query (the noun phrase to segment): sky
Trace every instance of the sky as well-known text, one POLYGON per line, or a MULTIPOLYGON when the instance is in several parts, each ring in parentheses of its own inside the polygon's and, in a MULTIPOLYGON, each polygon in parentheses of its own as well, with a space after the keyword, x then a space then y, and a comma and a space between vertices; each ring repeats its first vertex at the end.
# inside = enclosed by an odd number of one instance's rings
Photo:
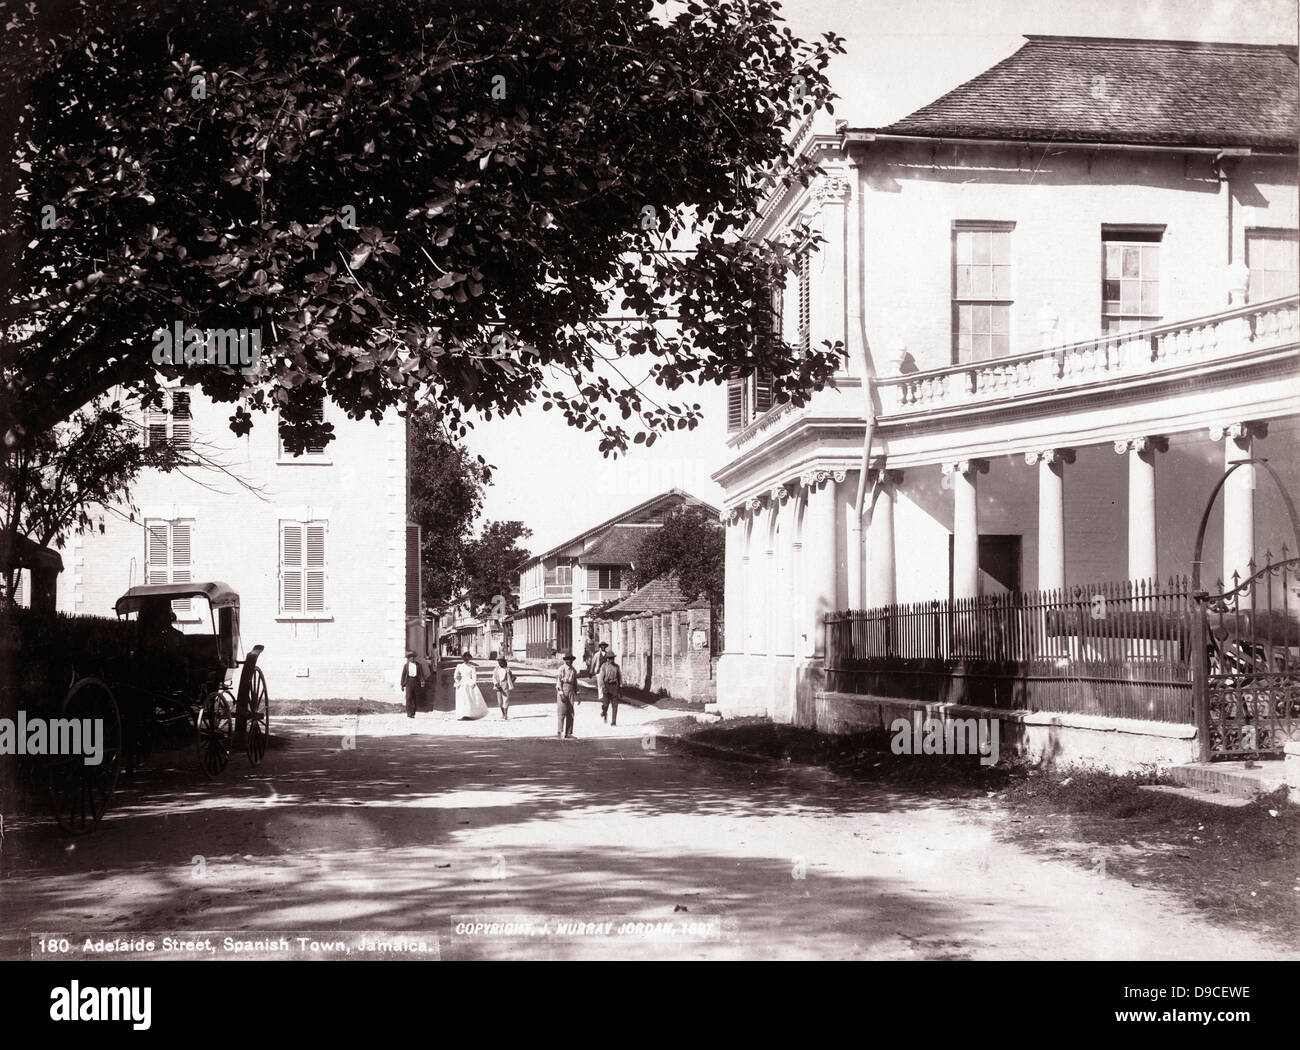
MULTIPOLYGON (((857 127, 880 127, 910 113, 1013 53, 1030 33, 1296 44, 1295 0, 786 0, 783 15, 796 35, 808 39, 832 30, 845 39, 846 54, 835 59, 827 73, 836 92, 835 116, 857 127)), ((709 477, 727 460, 724 391, 716 385, 677 391, 677 399, 700 402, 706 418, 697 430, 661 436, 651 450, 640 447, 618 460, 601 458, 597 436, 570 429, 558 415, 535 404, 520 415, 478 422, 465 443, 495 466, 494 483, 486 491, 482 520, 522 520, 534 533, 524 545, 538 553, 671 487, 681 488, 719 507, 723 492, 709 477)))

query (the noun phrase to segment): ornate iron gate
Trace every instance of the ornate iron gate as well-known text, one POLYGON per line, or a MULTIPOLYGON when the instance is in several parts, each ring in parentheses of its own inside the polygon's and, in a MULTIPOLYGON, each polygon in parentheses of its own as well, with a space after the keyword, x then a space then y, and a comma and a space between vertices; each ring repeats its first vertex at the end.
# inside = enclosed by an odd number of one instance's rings
POLYGON ((1251 565, 1252 574, 1242 581, 1234 574, 1233 587, 1217 594, 1197 593, 1193 652, 1199 656, 1194 662, 1193 694, 1198 718, 1202 760, 1280 756, 1285 742, 1300 739, 1300 592, 1296 588, 1299 558, 1289 558, 1284 547, 1282 560, 1275 563, 1268 554, 1262 569, 1251 565))

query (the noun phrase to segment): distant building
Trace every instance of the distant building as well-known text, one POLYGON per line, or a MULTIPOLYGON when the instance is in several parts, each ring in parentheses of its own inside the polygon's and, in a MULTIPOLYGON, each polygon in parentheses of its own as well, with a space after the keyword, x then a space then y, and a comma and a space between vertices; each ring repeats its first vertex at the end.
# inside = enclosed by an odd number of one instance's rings
POLYGON ((680 489, 669 490, 585 531, 520 565, 519 610, 513 617, 513 653, 516 658, 543 658, 572 651, 580 660, 590 644, 588 614, 594 608, 632 593, 630 571, 635 551, 648 530, 657 529, 670 514, 684 507, 698 508, 713 516, 718 510, 680 489))
MULTIPOLYGON (((418 528, 406 522, 405 422, 393 413, 379 423, 351 421, 325 400, 319 410, 335 427, 335 440, 295 458, 283 449, 274 416, 257 417, 251 433, 237 438, 227 427, 231 406, 210 402, 198 392, 175 384, 167 391, 165 409, 141 419, 143 441, 173 443, 189 456, 191 464, 169 474, 149 472, 138 480, 131 495, 137 514, 122 506, 105 516, 103 530, 69 537, 58 606, 65 611, 113 616, 115 599, 132 585, 217 579, 240 593, 242 646, 265 645, 261 661, 272 697, 354 697, 394 699, 406 647, 422 648, 423 629, 418 581, 418 528)), ((211 631, 204 601, 174 603, 182 631, 211 631)))
MULTIPOLYGON (((848 353, 836 382, 800 408, 776 402, 764 376, 730 384, 728 461, 713 477, 724 487, 727 536, 725 651, 717 674, 721 708, 811 724, 824 704, 828 612, 1189 574, 1198 518, 1226 466, 1245 458, 1266 458, 1295 494, 1299 467, 1297 69, 1295 47, 1032 36, 1015 55, 885 129, 807 130, 797 148, 823 162, 822 177, 773 195, 748 235, 767 238, 808 221, 827 241, 803 266, 775 310, 789 342, 843 341, 848 353)), ((1249 561, 1294 540, 1282 503, 1266 473, 1251 467, 1233 473, 1211 515, 1204 579, 1248 573, 1249 561)))

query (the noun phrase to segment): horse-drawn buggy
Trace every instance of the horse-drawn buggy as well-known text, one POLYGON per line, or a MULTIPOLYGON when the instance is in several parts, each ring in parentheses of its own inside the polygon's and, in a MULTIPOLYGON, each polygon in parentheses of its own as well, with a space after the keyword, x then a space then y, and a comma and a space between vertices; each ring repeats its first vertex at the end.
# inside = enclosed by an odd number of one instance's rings
POLYGON ((137 746, 131 760, 147 757, 156 735, 179 725, 193 727, 199 765, 210 777, 220 774, 228 764, 232 743, 241 743, 250 763, 257 766, 264 757, 269 736, 269 699, 264 673, 257 664, 264 647, 256 644, 242 661, 238 658, 240 595, 223 582, 208 582, 141 585, 130 589, 116 601, 115 610, 122 619, 135 616, 137 644, 133 654, 133 675, 122 687, 132 698, 130 706, 136 717, 130 735, 137 746), (213 633, 182 633, 176 629, 173 602, 206 599, 213 633), (230 688, 231 671, 240 668, 236 694, 230 688))
POLYGON ((75 834, 91 830, 107 810, 124 764, 129 771, 147 758, 158 738, 170 730, 184 731, 196 748, 199 767, 214 777, 228 765, 232 745, 241 746, 254 766, 265 756, 269 734, 269 696, 258 660, 264 648, 258 644, 239 660, 239 595, 227 585, 216 581, 131 587, 116 603, 117 620, 55 612, 55 583, 62 566, 58 553, 22 540, 1 553, 0 562, 10 569, 27 569, 31 577, 32 607, 5 609, 6 630, 0 639, 7 676, 0 686, 17 716, 10 730, 21 739, 11 751, 21 763, 22 781, 37 794, 45 794, 62 829, 75 834), (207 600, 212 633, 182 633, 174 627, 173 601, 207 600), (236 693, 231 691, 231 671, 240 668, 236 693))

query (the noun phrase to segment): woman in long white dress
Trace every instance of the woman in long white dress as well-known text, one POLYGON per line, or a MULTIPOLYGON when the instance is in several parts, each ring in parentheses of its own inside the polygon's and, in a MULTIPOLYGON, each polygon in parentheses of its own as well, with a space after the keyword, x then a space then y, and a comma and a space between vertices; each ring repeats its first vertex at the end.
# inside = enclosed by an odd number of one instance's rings
POLYGON ((486 716, 488 712, 486 703, 477 683, 477 670, 469 653, 465 653, 460 664, 456 668, 454 675, 455 697, 455 714, 459 720, 474 720, 486 716))

